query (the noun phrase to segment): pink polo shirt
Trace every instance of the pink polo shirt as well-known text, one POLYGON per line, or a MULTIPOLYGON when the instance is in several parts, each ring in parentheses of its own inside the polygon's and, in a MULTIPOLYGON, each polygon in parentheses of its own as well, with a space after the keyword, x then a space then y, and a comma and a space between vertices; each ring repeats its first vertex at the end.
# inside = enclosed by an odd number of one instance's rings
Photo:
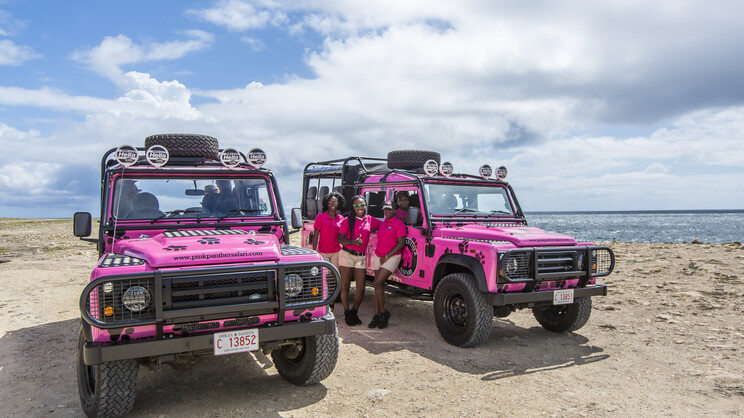
MULTIPOLYGON (((353 240, 361 236, 362 240, 362 246, 350 245, 345 245, 348 249, 359 252, 365 252, 369 242, 370 233, 374 230, 378 229, 381 223, 379 220, 369 215, 365 215, 361 220, 358 216, 355 220, 354 229, 351 239, 353 240)), ((344 217, 339 227, 339 234, 343 234, 348 237, 349 227, 348 218, 344 217)))
POLYGON ((375 254, 379 257, 383 257, 393 250, 397 244, 399 237, 405 237, 407 233, 406 227, 402 221, 396 217, 384 220, 379 227, 377 234, 378 239, 375 254))
POLYGON ((345 218, 338 213, 333 219, 327 212, 322 212, 315 217, 314 228, 319 234, 317 251, 323 253, 334 253, 340 251, 341 247, 338 241, 339 224, 345 218))

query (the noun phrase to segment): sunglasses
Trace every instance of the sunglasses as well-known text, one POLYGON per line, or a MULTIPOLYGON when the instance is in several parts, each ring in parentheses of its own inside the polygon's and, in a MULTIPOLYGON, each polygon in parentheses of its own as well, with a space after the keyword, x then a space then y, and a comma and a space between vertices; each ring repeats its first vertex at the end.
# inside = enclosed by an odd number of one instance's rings
POLYGON ((362 208, 366 207, 366 203, 361 203, 359 204, 353 204, 353 207, 356 208, 362 208))

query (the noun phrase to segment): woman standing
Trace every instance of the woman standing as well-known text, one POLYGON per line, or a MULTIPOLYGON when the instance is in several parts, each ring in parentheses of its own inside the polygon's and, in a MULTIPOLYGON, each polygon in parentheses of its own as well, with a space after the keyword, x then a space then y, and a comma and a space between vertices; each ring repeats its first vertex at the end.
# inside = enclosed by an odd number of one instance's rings
POLYGON ((317 215, 314 222, 313 249, 319 252, 323 259, 331 263, 338 268, 339 266, 338 258, 341 247, 338 240, 339 226, 343 218, 340 213, 345 205, 345 201, 342 195, 336 192, 332 192, 322 199, 322 206, 323 212, 317 215))
POLYGON ((381 223, 378 219, 366 214, 366 202, 362 196, 357 195, 351 199, 352 207, 348 215, 340 224, 338 238, 339 243, 343 246, 339 256, 339 260, 342 285, 340 294, 345 313, 345 320, 348 326, 359 325, 363 322, 358 318, 358 309, 362 302, 364 294, 366 273, 366 257, 365 252, 367 248, 371 231, 378 229, 381 223), (356 288, 353 306, 349 309, 349 297, 350 285, 352 274, 355 280, 356 288))
POLYGON ((374 282, 374 296, 375 314, 368 328, 386 328, 391 315, 385 308, 385 292, 384 288, 385 282, 398 267, 401 259, 401 251, 404 245, 407 233, 405 224, 396 216, 392 201, 385 201, 382 207, 385 219, 381 224, 377 233, 378 240, 374 256, 372 258, 372 266, 376 271, 374 282))

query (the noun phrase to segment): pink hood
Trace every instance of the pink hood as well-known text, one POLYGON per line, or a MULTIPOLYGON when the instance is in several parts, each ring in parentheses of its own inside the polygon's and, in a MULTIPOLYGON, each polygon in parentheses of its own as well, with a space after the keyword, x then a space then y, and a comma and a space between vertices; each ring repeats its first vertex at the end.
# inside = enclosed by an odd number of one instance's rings
POLYGON ((572 246, 576 244, 575 240, 568 236, 560 234, 548 232, 538 228, 521 226, 493 226, 474 224, 451 228, 445 228, 439 229, 439 236, 450 238, 475 239, 480 240, 507 241, 521 247, 544 246, 572 246))
POLYGON ((114 252, 146 260, 152 268, 243 262, 278 261, 280 257, 279 241, 275 235, 265 234, 241 234, 229 235, 219 234, 220 231, 204 231, 204 235, 191 236, 186 233, 162 233, 149 238, 130 239, 118 242, 115 247, 114 252))

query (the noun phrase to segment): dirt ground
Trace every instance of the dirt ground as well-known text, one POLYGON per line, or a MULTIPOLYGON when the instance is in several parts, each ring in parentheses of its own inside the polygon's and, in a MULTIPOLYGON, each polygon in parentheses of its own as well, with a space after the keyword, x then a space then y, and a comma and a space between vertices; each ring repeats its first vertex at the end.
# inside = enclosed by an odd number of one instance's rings
MULTIPOLYGON (((180 370, 165 366, 155 370, 140 367, 136 403, 131 416, 154 417, 177 416, 472 416, 524 415, 537 416, 744 416, 744 249, 743 245, 604 243, 613 247, 617 257, 616 272, 602 281, 610 286, 609 296, 593 298, 594 309, 587 325, 574 333, 556 334, 543 330, 528 311, 519 311, 504 319, 494 319, 491 337, 478 348, 462 349, 444 343, 435 327, 431 303, 389 294, 388 303, 392 316, 388 330, 369 330, 365 324, 371 319, 372 293, 368 287, 360 313, 364 327, 338 326, 342 342, 337 365, 331 377, 312 387, 296 387, 282 380, 266 357, 249 353, 206 359, 180 370)), ((4 286, 0 302, 0 416, 81 416, 75 373, 75 346, 79 320, 78 299, 98 256, 93 245, 73 238, 71 220, 0 219, 0 280, 4 286)))

